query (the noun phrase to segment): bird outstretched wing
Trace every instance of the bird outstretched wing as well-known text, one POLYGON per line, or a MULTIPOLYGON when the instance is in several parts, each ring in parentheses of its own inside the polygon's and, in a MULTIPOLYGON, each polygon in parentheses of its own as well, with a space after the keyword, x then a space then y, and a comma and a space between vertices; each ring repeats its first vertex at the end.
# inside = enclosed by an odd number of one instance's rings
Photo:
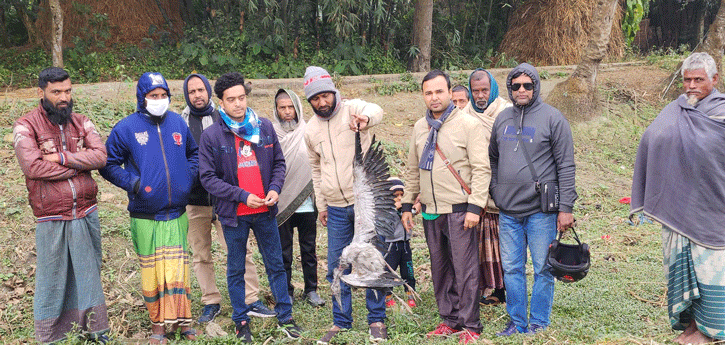
POLYGON ((360 134, 356 131, 356 151, 354 165, 353 164, 355 205, 355 230, 353 242, 362 242, 375 243, 378 235, 386 237, 393 237, 397 224, 401 221, 395 207, 393 191, 390 190, 392 183, 389 179, 389 166, 386 161, 382 146, 376 141, 374 135, 368 151, 363 155, 360 134))

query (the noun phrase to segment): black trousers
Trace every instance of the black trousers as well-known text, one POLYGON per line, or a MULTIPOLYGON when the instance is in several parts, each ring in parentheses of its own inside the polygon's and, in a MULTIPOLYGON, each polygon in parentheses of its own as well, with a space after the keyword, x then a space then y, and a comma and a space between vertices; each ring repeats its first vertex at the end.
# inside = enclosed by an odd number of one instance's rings
POLYGON ((301 262, 304 281, 304 294, 308 293, 312 291, 316 291, 318 282, 317 275, 316 236, 316 225, 318 212, 295 213, 284 223, 279 226, 279 231, 281 243, 284 267, 287 274, 287 283, 289 296, 293 296, 294 289, 291 283, 293 255, 293 238, 294 228, 297 228, 301 257, 301 262))
MULTIPOLYGON (((411 288, 415 289, 415 285, 416 281, 414 275, 414 269, 412 259, 412 253, 409 240, 402 241, 399 241, 388 243, 388 252, 385 258, 386 262, 390 265, 393 270, 397 270, 400 266, 400 275, 411 288)), ((408 291, 408 287, 405 287, 405 291, 408 291)))

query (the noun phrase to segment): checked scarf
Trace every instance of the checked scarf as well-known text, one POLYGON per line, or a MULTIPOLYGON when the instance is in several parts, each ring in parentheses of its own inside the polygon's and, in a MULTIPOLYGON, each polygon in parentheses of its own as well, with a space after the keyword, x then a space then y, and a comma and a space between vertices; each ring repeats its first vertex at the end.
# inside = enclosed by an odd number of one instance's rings
POLYGON ((441 116, 437 119, 434 118, 431 111, 427 110, 425 118, 430 128, 429 135, 422 153, 421 159, 419 164, 419 168, 428 171, 432 170, 433 162, 436 149, 438 131, 451 113, 455 109, 455 105, 451 102, 448 107, 441 116))

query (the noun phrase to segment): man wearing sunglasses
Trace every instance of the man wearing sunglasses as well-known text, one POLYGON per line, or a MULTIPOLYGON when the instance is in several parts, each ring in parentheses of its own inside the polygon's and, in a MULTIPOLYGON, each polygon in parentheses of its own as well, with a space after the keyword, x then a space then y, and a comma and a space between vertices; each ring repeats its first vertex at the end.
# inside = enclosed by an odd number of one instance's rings
POLYGON ((540 79, 537 70, 524 62, 509 73, 506 84, 513 106, 502 111, 494 122, 489 149, 492 174, 490 188, 492 197, 499 209, 499 236, 506 295, 507 311, 511 319, 499 336, 508 336, 518 333, 534 333, 544 330, 550 323, 554 289, 554 277, 544 267, 549 245, 556 237, 557 231, 563 231, 573 226, 572 208, 577 196, 575 188, 575 168, 571 130, 568 122, 561 112, 540 99, 540 79), (530 311, 527 315, 527 294, 525 265, 527 260, 526 248, 528 244, 535 272, 530 311), (558 189, 558 208, 542 201, 549 186, 553 190, 558 189))

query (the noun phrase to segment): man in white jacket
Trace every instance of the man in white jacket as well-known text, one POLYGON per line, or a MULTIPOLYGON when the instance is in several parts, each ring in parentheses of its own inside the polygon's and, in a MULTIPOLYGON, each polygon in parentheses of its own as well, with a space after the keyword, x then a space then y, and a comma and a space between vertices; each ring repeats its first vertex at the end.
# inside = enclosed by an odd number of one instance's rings
MULTIPOLYGON (((333 271, 338 265, 342 250, 352 241, 354 230, 353 162, 355 151, 355 133, 359 127, 363 151, 370 147, 372 136, 368 128, 381 123, 384 110, 377 105, 357 99, 342 101, 329 73, 321 67, 309 66, 304 77, 304 86, 305 96, 310 103, 315 113, 308 123, 305 135, 312 172, 312 176, 320 222, 328 228, 328 267, 327 280, 331 282, 333 278, 333 271)), ((340 330, 352 328, 352 307, 350 287, 341 282, 341 305, 333 299, 333 327, 317 343, 326 345, 340 330)), ((386 339, 384 294, 377 294, 368 288, 366 296, 371 341, 381 341, 386 339)))

